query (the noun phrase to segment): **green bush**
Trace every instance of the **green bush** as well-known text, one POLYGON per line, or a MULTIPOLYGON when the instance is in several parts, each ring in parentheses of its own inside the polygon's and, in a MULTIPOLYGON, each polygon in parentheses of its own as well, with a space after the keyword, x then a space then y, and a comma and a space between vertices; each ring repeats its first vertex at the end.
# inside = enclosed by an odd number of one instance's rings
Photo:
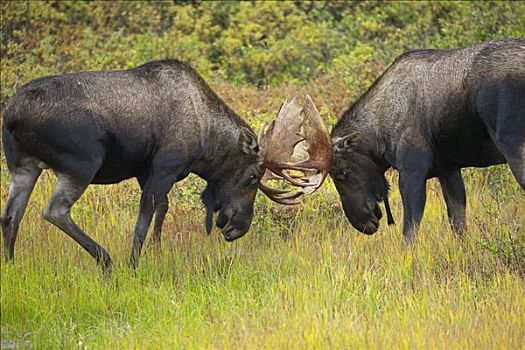
POLYGON ((407 50, 424 47, 451 48, 497 38, 525 36, 523 21, 525 4, 518 2, 319 2, 315 1, 277 2, 86 2, 2 2, 1 36, 2 76, 0 102, 2 106, 17 87, 36 77, 73 71, 126 68, 138 65, 150 60, 172 58, 188 61, 206 78, 239 85, 274 86, 282 84, 300 85, 325 75, 343 76, 351 91, 362 91, 397 56, 407 50))

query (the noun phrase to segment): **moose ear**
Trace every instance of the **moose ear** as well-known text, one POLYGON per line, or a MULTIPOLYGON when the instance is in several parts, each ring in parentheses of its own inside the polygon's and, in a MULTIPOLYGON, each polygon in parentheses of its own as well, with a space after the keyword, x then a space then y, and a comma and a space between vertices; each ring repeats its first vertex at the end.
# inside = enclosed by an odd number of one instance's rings
POLYGON ((334 150, 339 152, 348 150, 354 145, 356 141, 358 136, 358 132, 354 132, 334 140, 333 145, 334 143, 334 150))
POLYGON ((253 133, 253 132, 248 129, 244 127, 242 127, 240 132, 238 141, 242 152, 246 154, 257 155, 259 152, 259 146, 257 142, 256 137, 253 133))

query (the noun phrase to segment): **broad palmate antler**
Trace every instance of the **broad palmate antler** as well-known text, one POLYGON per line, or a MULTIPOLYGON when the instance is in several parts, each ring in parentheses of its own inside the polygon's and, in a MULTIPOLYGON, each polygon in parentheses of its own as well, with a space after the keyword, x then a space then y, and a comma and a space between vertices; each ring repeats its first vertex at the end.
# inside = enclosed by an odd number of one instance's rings
POLYGON ((325 123, 314 104, 310 96, 306 95, 306 100, 303 106, 299 106, 295 97, 289 102, 283 103, 277 116, 259 136, 259 141, 264 159, 263 167, 267 168, 258 187, 270 198, 277 203, 290 205, 297 204, 299 196, 312 193, 320 187, 328 173, 332 157, 331 140, 325 123), (285 181, 288 185, 288 189, 271 188, 268 182, 275 181, 285 181), (296 189, 290 189, 290 185, 296 189))

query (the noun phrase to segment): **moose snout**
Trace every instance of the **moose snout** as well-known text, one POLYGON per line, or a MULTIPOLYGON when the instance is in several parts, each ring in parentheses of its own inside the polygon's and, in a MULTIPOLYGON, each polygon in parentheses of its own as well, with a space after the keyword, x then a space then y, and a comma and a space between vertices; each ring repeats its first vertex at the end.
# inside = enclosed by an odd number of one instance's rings
POLYGON ((373 201, 366 201, 361 207, 357 206, 355 207, 345 204, 349 202, 343 202, 343 208, 345 211, 346 216, 348 220, 355 229, 362 233, 369 235, 374 234, 379 228, 380 224, 380 220, 382 217, 382 213, 377 202, 373 201))
POLYGON ((224 238, 227 242, 231 242, 245 235, 248 230, 249 226, 245 228, 240 228, 232 226, 234 225, 229 224, 227 225, 226 225, 222 231, 223 233, 224 238))
POLYGON ((228 213, 223 213, 221 212, 217 220, 216 225, 221 230, 226 241, 231 242, 243 236, 249 229, 251 222, 251 218, 247 220, 243 220, 239 214, 238 216, 238 212, 228 213))
POLYGON ((374 234, 379 228, 380 224, 380 220, 382 217, 382 213, 377 203, 374 203, 373 209, 369 211, 369 219, 359 228, 355 227, 363 233, 369 235, 374 234))
POLYGON ((382 212, 378 204, 376 203, 375 202, 374 212, 373 210, 374 214, 374 215, 377 219, 377 221, 381 220, 382 216, 382 212))
POLYGON ((221 211, 219 214, 218 219, 217 217, 216 225, 219 229, 223 230, 226 225, 228 224, 229 220, 230 220, 228 216, 226 215, 221 211))
POLYGON ((376 218, 372 218, 364 224, 362 225, 353 225, 356 229, 365 234, 370 235, 374 234, 378 230, 379 226, 379 222, 376 218))

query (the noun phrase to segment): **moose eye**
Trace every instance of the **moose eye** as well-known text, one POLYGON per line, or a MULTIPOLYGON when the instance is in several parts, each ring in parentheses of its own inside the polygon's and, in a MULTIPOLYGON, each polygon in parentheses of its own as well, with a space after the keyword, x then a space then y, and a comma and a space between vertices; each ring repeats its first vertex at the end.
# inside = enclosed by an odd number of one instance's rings
POLYGON ((348 176, 348 171, 343 169, 338 172, 337 177, 340 180, 346 180, 348 176))
POLYGON ((249 184, 252 185, 256 184, 258 182, 258 178, 255 174, 251 174, 248 179, 249 184))

